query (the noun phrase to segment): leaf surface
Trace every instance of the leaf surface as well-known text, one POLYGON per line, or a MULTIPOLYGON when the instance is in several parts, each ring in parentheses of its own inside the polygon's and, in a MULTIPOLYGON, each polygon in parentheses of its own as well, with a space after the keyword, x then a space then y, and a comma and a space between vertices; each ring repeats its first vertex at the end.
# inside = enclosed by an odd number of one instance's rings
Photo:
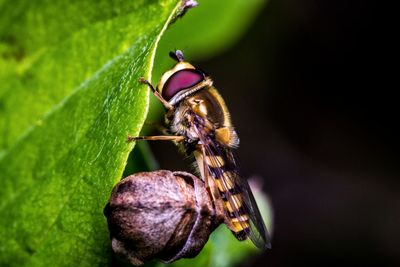
POLYGON ((120 179, 133 144, 126 143, 127 135, 138 135, 146 116, 149 102, 149 89, 137 82, 140 75, 149 79, 158 42, 167 25, 180 7, 180 0, 140 1, 44 1, 0 1, 0 213, 0 266, 103 266, 111 263, 111 251, 106 222, 102 210, 108 199, 112 186, 120 179))

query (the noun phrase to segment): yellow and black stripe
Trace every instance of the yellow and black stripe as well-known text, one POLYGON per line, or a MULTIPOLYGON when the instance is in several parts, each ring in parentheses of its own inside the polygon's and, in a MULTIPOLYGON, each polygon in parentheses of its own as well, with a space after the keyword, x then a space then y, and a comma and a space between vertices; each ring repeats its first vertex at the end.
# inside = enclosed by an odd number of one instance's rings
POLYGON ((221 153, 218 155, 206 154, 205 164, 206 163, 210 174, 223 201, 226 211, 228 223, 227 224, 235 236, 239 240, 245 240, 248 236, 250 226, 248 212, 243 205, 243 199, 242 190, 235 181, 238 179, 236 172, 236 168, 235 164, 221 153))

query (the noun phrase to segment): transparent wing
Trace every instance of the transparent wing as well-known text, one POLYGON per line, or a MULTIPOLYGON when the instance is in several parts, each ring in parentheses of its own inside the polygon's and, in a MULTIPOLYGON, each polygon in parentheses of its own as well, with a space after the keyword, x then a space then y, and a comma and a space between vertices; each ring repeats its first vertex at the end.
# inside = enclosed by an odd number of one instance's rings
POLYGON ((231 150, 221 145, 210 136, 205 136, 200 134, 199 137, 204 148, 207 159, 207 168, 209 173, 210 181, 215 183, 217 178, 221 188, 220 193, 221 197, 226 199, 232 208, 232 212, 226 209, 227 215, 230 218, 242 218, 247 215, 249 220, 238 220, 245 233, 245 238, 249 238, 258 248, 263 249, 270 248, 270 239, 265 225, 247 180, 239 176, 237 169, 237 165, 232 153, 231 150))

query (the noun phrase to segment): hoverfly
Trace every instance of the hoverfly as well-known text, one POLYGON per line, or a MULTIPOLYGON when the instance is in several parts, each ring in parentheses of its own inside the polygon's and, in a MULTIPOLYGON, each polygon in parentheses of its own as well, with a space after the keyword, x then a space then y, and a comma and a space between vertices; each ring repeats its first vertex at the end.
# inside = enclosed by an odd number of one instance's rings
POLYGON ((238 240, 244 240, 248 238, 260 249, 270 248, 270 241, 268 233, 248 183, 245 179, 239 176, 236 163, 231 150, 239 145, 239 140, 231 122, 229 113, 224 101, 214 86, 211 78, 205 73, 184 60, 183 53, 179 49, 175 52, 170 52, 170 56, 178 62, 172 69, 165 72, 156 88, 142 77, 139 82, 147 84, 166 109, 165 117, 168 135, 159 136, 129 137, 128 140, 168 140, 173 141, 182 146, 188 155, 194 155, 203 180, 211 192, 214 202, 222 203, 225 211, 225 218, 224 222, 238 240))

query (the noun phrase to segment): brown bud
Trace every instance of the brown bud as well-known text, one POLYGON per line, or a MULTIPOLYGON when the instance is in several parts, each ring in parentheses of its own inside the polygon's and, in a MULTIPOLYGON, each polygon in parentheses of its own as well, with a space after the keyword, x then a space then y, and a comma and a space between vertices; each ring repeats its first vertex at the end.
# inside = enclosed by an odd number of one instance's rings
POLYGON ((190 258, 196 256, 206 243, 210 234, 223 220, 222 213, 216 210, 205 186, 203 181, 189 173, 183 172, 173 172, 165 170, 139 173, 127 177, 120 181, 114 188, 108 204, 104 209, 104 213, 107 218, 112 242, 112 247, 115 253, 135 265, 141 265, 146 261, 152 259, 159 259, 164 262, 169 263, 181 258, 190 258))

